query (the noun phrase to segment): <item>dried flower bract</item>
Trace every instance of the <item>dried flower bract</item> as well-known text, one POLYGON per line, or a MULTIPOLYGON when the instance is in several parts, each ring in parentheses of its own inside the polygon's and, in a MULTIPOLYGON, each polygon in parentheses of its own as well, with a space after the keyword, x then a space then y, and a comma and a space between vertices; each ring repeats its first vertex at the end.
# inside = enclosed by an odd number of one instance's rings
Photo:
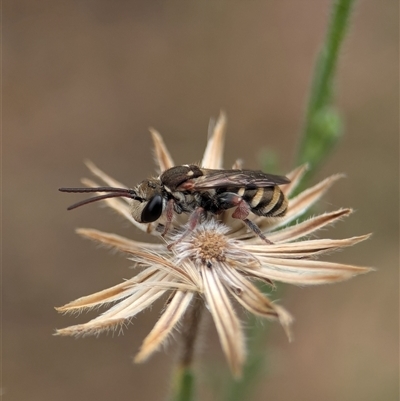
MULTIPOLYGON (((73 336, 98 334, 104 331, 117 330, 159 298, 169 294, 166 306, 158 321, 143 343, 135 360, 141 362, 148 358, 171 334, 195 300, 200 296, 214 319, 222 347, 234 375, 239 378, 245 360, 246 350, 244 333, 235 308, 235 302, 251 313, 268 319, 279 320, 290 339, 292 317, 283 307, 272 301, 255 285, 258 280, 272 286, 274 280, 303 286, 338 282, 369 271, 369 268, 323 261, 318 258, 325 253, 353 245, 370 237, 366 235, 343 239, 309 239, 311 234, 350 215, 351 209, 341 209, 319 215, 297 222, 298 218, 308 210, 341 176, 334 175, 295 196, 291 196, 307 167, 302 166, 288 174, 289 184, 282 186, 282 191, 289 200, 288 211, 284 217, 272 219, 253 215, 251 219, 273 244, 267 244, 239 220, 232 218, 230 210, 209 218, 196 225, 189 235, 181 236, 186 229, 184 215, 176 216, 168 233, 161 244, 139 242, 110 233, 106 233, 91 229, 78 229, 79 234, 125 253, 139 272, 134 277, 108 289, 78 299, 57 309, 61 312, 74 312, 109 304, 109 309, 89 322, 57 330, 56 334, 73 336)), ((212 169, 221 169, 226 120, 222 113, 211 132, 201 166, 212 169)), ((110 198, 103 201, 110 207, 122 215, 139 229, 160 237, 162 219, 151 224, 141 224, 132 218, 129 198, 110 198)), ((153 128, 151 132, 155 148, 155 156, 159 172, 173 167, 174 163, 160 135, 153 128)), ((103 184, 114 187, 125 188, 122 184, 108 176, 89 161, 88 168, 103 184)), ((99 187, 98 183, 86 179, 82 182, 89 187, 99 187)), ((241 166, 238 161, 233 168, 241 166)))

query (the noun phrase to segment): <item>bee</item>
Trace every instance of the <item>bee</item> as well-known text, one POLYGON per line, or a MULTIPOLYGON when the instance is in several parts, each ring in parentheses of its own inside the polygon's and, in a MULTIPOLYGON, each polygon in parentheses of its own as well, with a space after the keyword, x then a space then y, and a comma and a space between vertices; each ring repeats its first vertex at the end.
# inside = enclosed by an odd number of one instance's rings
POLYGON ((291 182, 287 177, 250 170, 219 170, 202 168, 193 164, 173 167, 163 172, 158 178, 145 180, 132 189, 107 187, 87 188, 59 188, 61 192, 83 193, 102 192, 106 193, 79 202, 69 206, 69 210, 100 200, 115 197, 124 197, 132 199, 131 214, 138 223, 151 223, 156 221, 163 215, 167 218, 162 235, 165 236, 170 227, 174 214, 189 213, 188 227, 187 232, 183 234, 182 238, 193 230, 203 217, 210 215, 218 215, 229 209, 235 208, 231 217, 242 220, 251 230, 267 243, 272 244, 263 234, 258 226, 248 218, 250 213, 265 217, 280 217, 285 215, 288 205, 287 199, 279 186, 291 182))

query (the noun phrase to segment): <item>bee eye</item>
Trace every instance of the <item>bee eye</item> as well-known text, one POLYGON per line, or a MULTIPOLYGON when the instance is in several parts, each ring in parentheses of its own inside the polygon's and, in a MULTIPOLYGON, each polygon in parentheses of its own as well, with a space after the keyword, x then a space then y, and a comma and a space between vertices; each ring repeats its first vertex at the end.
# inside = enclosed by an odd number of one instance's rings
POLYGON ((141 222, 145 223, 149 223, 153 222, 158 219, 161 215, 163 207, 163 201, 162 196, 158 195, 153 196, 144 208, 141 215, 141 222))

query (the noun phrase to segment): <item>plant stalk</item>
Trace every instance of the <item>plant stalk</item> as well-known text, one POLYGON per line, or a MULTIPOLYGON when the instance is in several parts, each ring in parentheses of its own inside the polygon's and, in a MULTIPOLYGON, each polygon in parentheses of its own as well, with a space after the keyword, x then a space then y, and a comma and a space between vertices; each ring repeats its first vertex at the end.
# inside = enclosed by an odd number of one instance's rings
POLYGON ((333 107, 334 89, 333 85, 341 48, 347 31, 351 14, 355 0, 334 0, 332 8, 332 12, 325 40, 318 56, 312 80, 308 104, 307 106, 303 131, 301 138, 297 159, 297 164, 301 164, 308 163, 310 168, 307 177, 307 179, 332 150, 334 146, 341 136, 342 132, 342 122, 337 110, 333 107))
POLYGON ((193 401, 194 397, 194 376, 192 370, 192 364, 194 356, 195 346, 201 320, 204 304, 203 300, 199 296, 195 296, 185 316, 182 326, 181 337, 182 345, 180 353, 179 360, 174 379, 173 394, 171 401, 193 401))

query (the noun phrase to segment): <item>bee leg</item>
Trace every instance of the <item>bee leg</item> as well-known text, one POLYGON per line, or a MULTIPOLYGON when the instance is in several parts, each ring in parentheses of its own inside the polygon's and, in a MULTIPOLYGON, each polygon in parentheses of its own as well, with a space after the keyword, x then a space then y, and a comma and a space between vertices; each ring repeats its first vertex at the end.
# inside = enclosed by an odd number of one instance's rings
POLYGON ((202 216, 205 214, 205 209, 201 207, 197 207, 191 214, 188 221, 188 227, 186 230, 178 240, 168 245, 167 248, 169 250, 178 243, 180 242, 188 235, 192 232, 200 221, 202 216))
POLYGON ((261 231, 259 227, 253 222, 247 218, 243 219, 242 219, 252 231, 256 234, 263 240, 268 244, 272 245, 273 243, 272 241, 268 240, 265 236, 261 231))
POLYGON ((174 201, 175 200, 172 199, 168 200, 166 208, 166 222, 163 233, 161 234, 163 238, 166 235, 171 225, 173 217, 174 209, 174 201))
POLYGON ((237 205, 237 209, 233 212, 232 217, 235 218, 240 219, 256 234, 264 241, 268 244, 272 244, 274 243, 269 240, 268 240, 257 225, 253 222, 247 218, 251 210, 251 208, 249 204, 245 201, 244 200, 240 200, 237 205))

